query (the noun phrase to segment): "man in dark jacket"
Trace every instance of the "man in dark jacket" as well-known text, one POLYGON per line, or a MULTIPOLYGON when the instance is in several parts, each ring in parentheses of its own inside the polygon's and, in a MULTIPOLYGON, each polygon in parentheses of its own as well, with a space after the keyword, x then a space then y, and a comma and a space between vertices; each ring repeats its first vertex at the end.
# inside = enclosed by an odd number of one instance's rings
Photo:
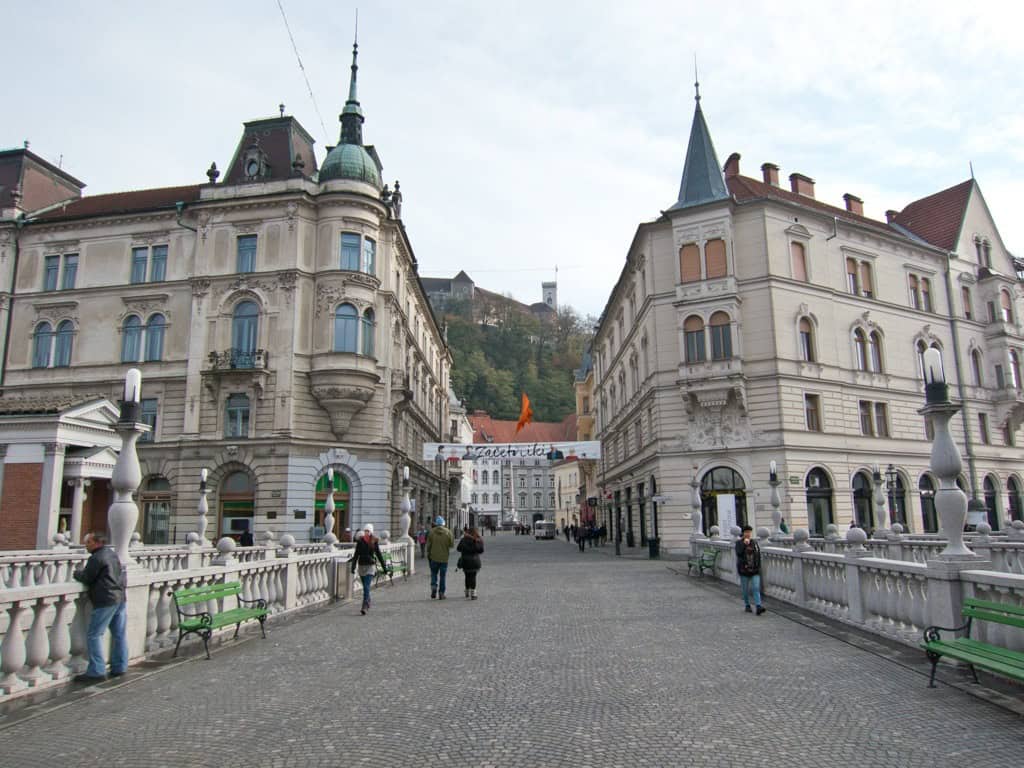
POLYGON ((757 615, 762 615, 765 611, 761 601, 761 579, 760 574, 761 556, 757 542, 752 539, 752 526, 745 525, 742 530, 742 537, 735 545, 737 571, 740 577, 743 598, 746 612, 751 612, 750 597, 751 587, 757 615))
POLYGON ((75 579, 86 585, 93 608, 87 632, 88 666, 85 673, 77 676, 75 682, 96 682, 106 679, 106 666, 103 644, 108 628, 112 635, 110 674, 115 677, 124 675, 127 665, 125 583, 123 569, 117 554, 107 546, 105 536, 98 533, 90 533, 85 537, 84 544, 90 556, 84 568, 75 571, 73 575, 75 579))

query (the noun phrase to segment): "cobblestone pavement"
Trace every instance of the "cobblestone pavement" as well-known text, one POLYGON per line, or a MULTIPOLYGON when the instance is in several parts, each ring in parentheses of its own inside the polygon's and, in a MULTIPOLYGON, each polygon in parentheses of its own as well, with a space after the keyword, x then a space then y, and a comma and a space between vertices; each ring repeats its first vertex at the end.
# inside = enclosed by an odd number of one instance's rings
POLYGON ((1021 717, 945 685, 931 691, 919 671, 814 631, 771 610, 762 617, 745 614, 735 593, 702 580, 677 576, 663 562, 615 559, 564 544, 505 534, 487 540, 477 602, 463 599, 462 575, 453 573, 447 601, 431 601, 422 571, 405 584, 377 589, 372 612, 362 618, 358 604, 339 605, 269 627, 269 640, 253 639, 217 650, 212 661, 191 660, 49 709, 0 729, 0 767, 9 768, 92 766, 459 766, 769 766, 1021 766, 1024 724, 1021 717))

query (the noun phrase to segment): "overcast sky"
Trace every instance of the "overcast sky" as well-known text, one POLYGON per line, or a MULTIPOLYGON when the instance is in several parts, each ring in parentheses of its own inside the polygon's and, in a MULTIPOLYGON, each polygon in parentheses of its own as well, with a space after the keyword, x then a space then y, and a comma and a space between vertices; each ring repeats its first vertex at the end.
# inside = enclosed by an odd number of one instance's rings
MULTIPOLYGON (((818 198, 841 206, 844 191, 862 197, 867 215, 883 219, 885 211, 970 178, 970 161, 1010 251, 1024 255, 1024 219, 1014 207, 1024 176, 1024 61, 1019 4, 919 2, 627 2, 361 1, 359 6, 359 94, 366 117, 364 139, 378 147, 387 181, 402 180, 404 218, 424 277, 447 277, 464 268, 479 285, 530 302, 541 300, 540 283, 558 276, 560 303, 599 315, 617 278, 637 224, 652 219, 676 200, 693 108, 693 57, 698 55, 703 107, 720 161, 737 150, 743 174, 758 177, 763 161, 816 178, 818 198)), ((17 147, 28 138, 32 150, 88 183, 87 194, 203 182, 210 160, 226 168, 247 119, 276 115, 281 101, 316 139, 321 163, 326 143, 335 144, 347 88, 356 3, 281 0, 323 118, 322 125, 299 68, 276 0, 237 2, 1 2, 7 86, 0 126, 0 147, 17 147)))

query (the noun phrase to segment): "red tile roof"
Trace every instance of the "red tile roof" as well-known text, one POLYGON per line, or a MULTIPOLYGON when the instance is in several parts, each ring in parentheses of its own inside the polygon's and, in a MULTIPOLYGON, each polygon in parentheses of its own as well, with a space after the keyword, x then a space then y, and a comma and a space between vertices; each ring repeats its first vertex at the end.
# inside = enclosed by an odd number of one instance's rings
POLYGON ((467 416, 474 430, 473 443, 547 443, 577 440, 576 414, 570 414, 560 422, 532 422, 515 434, 517 420, 495 420, 487 413, 479 411, 467 416))
POLYGON ((952 187, 910 203, 895 218, 893 222, 909 230, 929 243, 949 251, 954 250, 960 233, 966 206, 975 182, 970 179, 952 187))
POLYGON ((173 209, 177 202, 182 201, 187 203, 199 201, 201 184, 186 186, 139 190, 99 195, 87 196, 38 216, 35 220, 46 221, 94 216, 112 215, 168 209, 173 209))
POLYGON ((773 198, 808 207, 838 218, 868 226, 894 234, 899 234, 885 223, 846 210, 823 202, 749 177, 737 175, 726 178, 726 184, 731 194, 740 202, 761 198, 773 198))

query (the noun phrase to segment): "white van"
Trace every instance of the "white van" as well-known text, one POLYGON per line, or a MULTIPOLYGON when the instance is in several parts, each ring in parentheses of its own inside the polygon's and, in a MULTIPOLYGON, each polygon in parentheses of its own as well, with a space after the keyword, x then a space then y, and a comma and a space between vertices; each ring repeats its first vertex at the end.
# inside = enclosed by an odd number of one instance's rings
POLYGON ((554 521, 545 521, 541 520, 534 523, 534 533, 537 540, 544 538, 545 539, 554 539, 556 527, 554 521))

